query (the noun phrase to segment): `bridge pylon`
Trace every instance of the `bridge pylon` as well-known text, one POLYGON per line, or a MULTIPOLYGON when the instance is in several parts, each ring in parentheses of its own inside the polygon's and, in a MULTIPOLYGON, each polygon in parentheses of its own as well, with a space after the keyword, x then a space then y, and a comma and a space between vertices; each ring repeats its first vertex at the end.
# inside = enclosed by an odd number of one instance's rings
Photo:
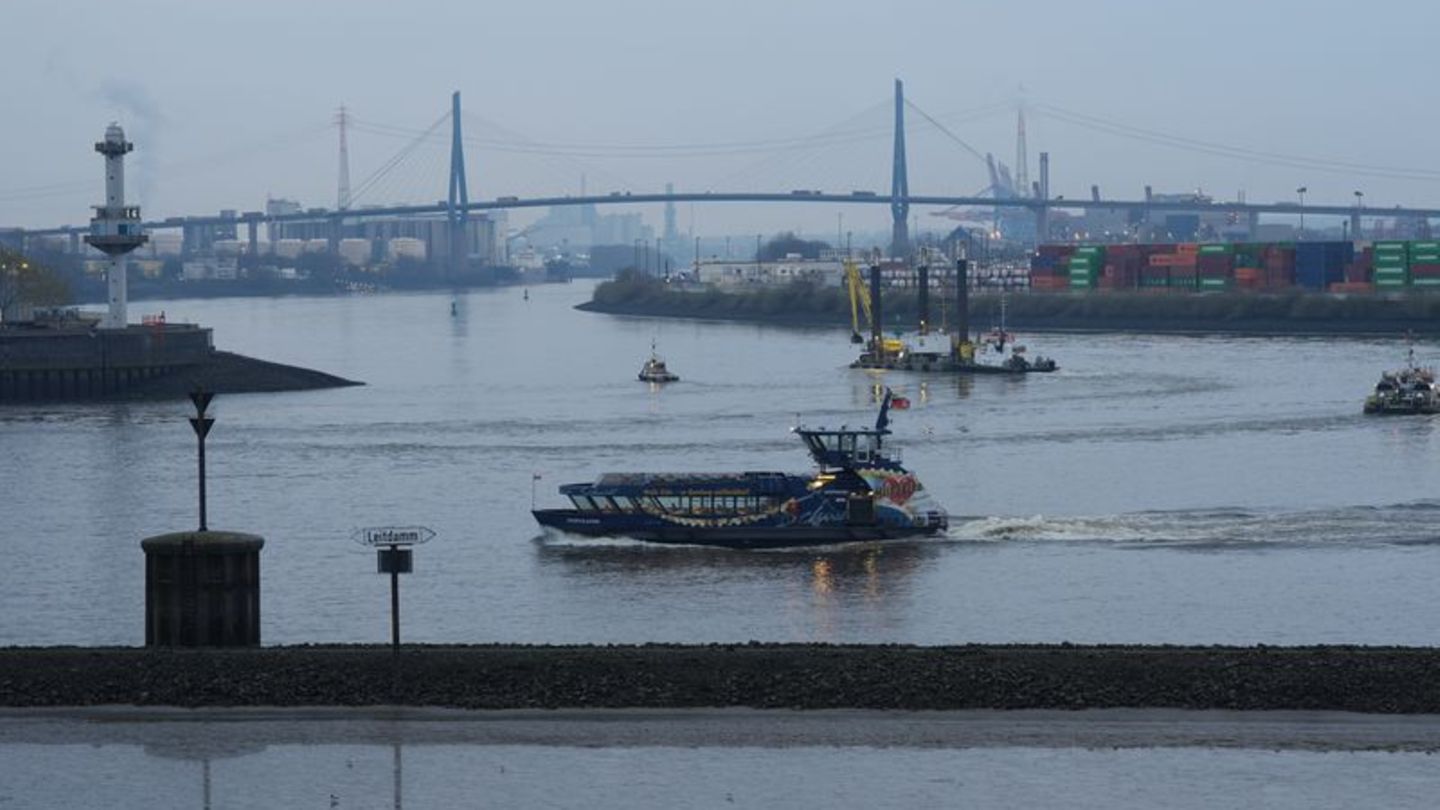
POLYGON ((908 232, 909 197, 905 147, 903 82, 896 78, 895 83, 895 102, 894 145, 892 171, 892 186, 891 197, 892 229, 891 256, 904 259, 909 257, 911 248, 908 232))
POLYGON ((468 196, 463 149, 460 92, 455 90, 452 95, 452 132, 451 161, 446 214, 449 246, 448 269, 452 279, 458 276, 465 266, 468 255, 468 196))

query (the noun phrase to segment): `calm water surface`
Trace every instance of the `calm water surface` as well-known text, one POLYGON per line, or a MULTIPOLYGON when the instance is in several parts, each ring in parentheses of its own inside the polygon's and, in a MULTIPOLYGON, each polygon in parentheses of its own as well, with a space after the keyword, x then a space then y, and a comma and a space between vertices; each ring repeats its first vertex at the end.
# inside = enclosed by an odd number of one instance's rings
MULTIPOLYGON (((1018 380, 879 375, 844 368, 854 351, 843 332, 613 317, 573 311, 590 286, 578 284, 458 294, 190 301, 137 306, 213 326, 219 347, 367 381, 365 388, 217 398, 210 442, 210 526, 263 534, 265 642, 386 641, 389 594, 371 553, 348 539, 356 526, 427 524, 440 536, 416 551, 416 572, 402 581, 406 639, 418 641, 621 642, 766 640, 860 642, 1440 643, 1433 571, 1440 570, 1440 421, 1361 418, 1358 406, 1380 371, 1404 361, 1398 340, 1026 335, 1032 350, 1059 358, 1060 373, 1018 380), (907 461, 953 517, 948 537, 902 544, 756 553, 542 537, 528 513, 532 501, 559 506, 554 487, 609 471, 806 470, 809 462, 789 426, 872 422, 880 382, 913 400, 892 424, 907 461), (656 391, 633 379, 653 340, 684 380, 656 391)), ((0 408, 0 644, 141 644, 144 536, 195 526, 194 439, 185 421, 188 402, 0 408)), ((1440 346, 1420 344, 1421 359, 1440 355, 1440 346)))
POLYGON ((1432 757, 1417 753, 1333 752, 1329 753, 1194 749, 1132 749, 1104 750, 1021 748, 942 750, 859 748, 614 748, 503 746, 278 745, 206 758, 193 752, 125 745, 4 745, 10 778, 0 785, 0 802, 25 807, 267 808, 271 807, 364 808, 545 807, 568 808, 888 807, 1163 808, 1259 807, 1302 810, 1367 807, 1431 808, 1439 783, 1432 757))

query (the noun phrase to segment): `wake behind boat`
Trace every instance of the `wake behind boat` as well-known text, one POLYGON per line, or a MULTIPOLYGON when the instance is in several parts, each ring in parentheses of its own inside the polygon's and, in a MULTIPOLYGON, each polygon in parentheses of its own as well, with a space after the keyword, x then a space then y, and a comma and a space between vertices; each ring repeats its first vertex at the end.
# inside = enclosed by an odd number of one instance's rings
POLYGON ((777 548, 928 536, 947 529, 947 513, 932 501, 914 474, 903 468, 900 453, 884 445, 893 394, 886 390, 874 429, 794 428, 819 468, 809 475, 774 472, 702 473, 618 473, 601 475, 595 482, 562 485, 558 490, 572 501, 573 508, 533 510, 540 525, 574 534, 597 537, 626 537, 653 542, 745 548, 777 548))

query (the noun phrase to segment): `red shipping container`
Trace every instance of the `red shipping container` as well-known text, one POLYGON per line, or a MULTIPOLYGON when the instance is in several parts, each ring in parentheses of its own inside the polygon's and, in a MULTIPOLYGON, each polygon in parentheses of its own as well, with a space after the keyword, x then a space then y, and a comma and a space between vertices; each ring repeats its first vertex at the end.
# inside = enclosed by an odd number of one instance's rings
POLYGON ((1346 283, 1364 283, 1372 281, 1372 268, 1367 264, 1363 264, 1358 263, 1347 264, 1344 269, 1344 279, 1346 283))

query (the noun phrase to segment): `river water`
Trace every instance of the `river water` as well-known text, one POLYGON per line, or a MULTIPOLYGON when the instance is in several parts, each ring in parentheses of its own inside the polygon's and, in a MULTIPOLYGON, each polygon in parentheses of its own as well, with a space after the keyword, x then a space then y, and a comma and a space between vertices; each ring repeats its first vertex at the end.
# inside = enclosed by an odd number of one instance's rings
MULTIPOLYGON (((1307 643, 1440 644, 1433 572, 1440 569, 1440 421, 1362 418, 1359 405, 1381 370, 1404 362, 1401 340, 1036 334, 1022 336, 1032 350, 1058 358, 1061 372, 1024 379, 952 378, 852 371, 846 332, 609 316, 575 311, 591 289, 582 283, 461 293, 313 298, 202 300, 136 305, 213 327, 218 347, 366 381, 357 389, 218 397, 209 444, 210 526, 261 534, 265 643, 388 641, 388 583, 350 533, 359 526, 426 525, 438 536, 416 550, 414 574, 402 578, 404 638, 432 642, 632 642, 665 641, 1307 643), (561 505, 554 487, 609 471, 800 470, 810 464, 790 425, 870 422, 882 382, 913 401, 891 424, 908 463, 953 518, 948 536, 914 542, 778 552, 742 552, 542 536, 529 514, 530 503, 561 505), (653 339, 683 381, 656 390, 634 379, 653 339)), ((0 408, 0 644, 142 644, 143 537, 196 526, 194 441, 185 402, 0 408)), ((1440 345, 1420 343, 1421 360, 1440 354, 1440 345)))

